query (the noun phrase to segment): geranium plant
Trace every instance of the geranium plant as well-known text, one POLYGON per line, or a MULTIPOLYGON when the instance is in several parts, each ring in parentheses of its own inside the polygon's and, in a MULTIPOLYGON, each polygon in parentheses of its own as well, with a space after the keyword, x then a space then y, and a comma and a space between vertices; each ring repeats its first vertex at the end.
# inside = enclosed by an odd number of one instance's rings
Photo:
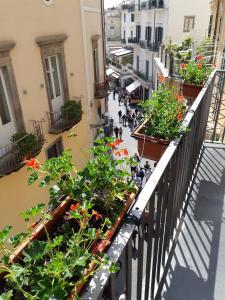
POLYGON ((113 233, 116 229, 114 223, 118 222, 130 193, 136 190, 127 170, 129 165, 134 163, 133 159, 129 158, 127 149, 118 147, 123 141, 119 139, 103 138, 95 141, 95 145, 91 150, 93 158, 89 160, 83 170, 78 171, 72 160, 72 155, 70 151, 66 151, 59 157, 51 159, 42 164, 35 159, 27 160, 26 164, 31 172, 28 181, 30 185, 37 181, 40 187, 49 187, 50 199, 50 212, 46 213, 45 205, 39 204, 20 214, 27 225, 27 230, 17 235, 9 240, 10 226, 3 229, 0 233, 0 271, 4 284, 0 285, 0 298, 11 299, 46 300, 51 299, 62 300, 72 293, 73 299, 80 299, 79 294, 81 287, 100 267, 105 266, 112 272, 118 272, 118 266, 109 263, 109 259, 104 255, 103 251, 110 242, 113 233), (67 195, 70 205, 69 209, 56 222, 53 208, 59 204, 58 199, 61 194, 67 195), (17 261, 14 260, 17 248, 17 261), (10 240, 11 247, 6 246, 10 240), (40 236, 40 228, 44 233, 40 236), (48 230, 53 226, 54 230, 48 230), (38 232, 40 237, 36 238, 38 232))
POLYGON ((162 139, 171 140, 179 136, 180 132, 181 123, 183 120, 186 107, 184 102, 185 100, 183 96, 180 96, 175 93, 174 90, 169 89, 165 84, 161 84, 156 91, 154 91, 151 99, 145 101, 140 104, 145 111, 144 118, 146 121, 145 125, 143 126, 142 133, 158 138, 162 139))
POLYGON ((187 64, 181 64, 180 67, 179 73, 181 77, 182 80, 186 83, 192 84, 194 85, 201 86, 206 81, 212 70, 212 67, 208 65, 205 61, 203 56, 202 55, 198 55, 196 59, 191 61, 187 64))

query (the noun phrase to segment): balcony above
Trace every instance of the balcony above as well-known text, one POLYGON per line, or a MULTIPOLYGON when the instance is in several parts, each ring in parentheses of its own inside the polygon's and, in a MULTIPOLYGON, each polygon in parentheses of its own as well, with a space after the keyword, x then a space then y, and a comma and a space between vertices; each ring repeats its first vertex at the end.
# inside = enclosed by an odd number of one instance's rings
POLYGON ((131 37, 129 38, 128 39, 128 43, 131 44, 138 44, 139 42, 136 37, 131 37))
POLYGON ((135 10, 135 4, 124 4, 121 6, 122 10, 128 10, 128 12, 134 12, 135 10))
POLYGON ((150 83, 150 79, 149 76, 148 76, 144 73, 140 71, 136 70, 133 70, 133 73, 140 79, 146 82, 146 83, 150 83))
POLYGON ((37 121, 33 122, 34 128, 34 133, 19 132, 13 135, 11 139, 12 141, 11 143, 0 148, 0 177, 4 176, 20 169, 24 165, 23 161, 26 159, 29 159, 37 155, 41 150, 44 140, 41 123, 37 121))
POLYGON ((95 98, 98 99, 102 99, 106 97, 108 92, 108 83, 104 82, 100 83, 95 83, 95 98))
POLYGON ((81 104, 80 102, 72 101, 67 101, 62 107, 60 111, 58 112, 49 112, 47 113, 49 129, 49 133, 56 134, 57 134, 70 129, 76 124, 81 121, 82 113, 82 109, 81 104))
POLYGON ((151 0, 142 2, 141 1, 140 10, 144 10, 159 9, 164 8, 164 1, 162 0, 156 1, 158 0, 151 0))

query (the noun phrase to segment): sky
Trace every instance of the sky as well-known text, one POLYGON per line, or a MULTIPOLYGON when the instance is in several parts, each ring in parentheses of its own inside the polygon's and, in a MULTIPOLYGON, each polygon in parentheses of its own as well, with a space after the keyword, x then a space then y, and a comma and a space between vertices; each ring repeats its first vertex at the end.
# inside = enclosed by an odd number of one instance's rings
POLYGON ((122 2, 122 0, 106 0, 104 1, 105 5, 105 8, 111 7, 116 5, 122 2))

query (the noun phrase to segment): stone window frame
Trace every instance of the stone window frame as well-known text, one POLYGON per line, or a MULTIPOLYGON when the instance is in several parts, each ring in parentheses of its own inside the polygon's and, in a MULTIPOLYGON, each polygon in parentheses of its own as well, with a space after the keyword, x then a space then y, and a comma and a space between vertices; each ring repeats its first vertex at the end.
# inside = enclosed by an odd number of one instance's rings
POLYGON ((45 81, 46 89, 48 100, 49 108, 50 112, 54 112, 53 111, 52 103, 50 93, 50 88, 48 82, 47 75, 45 71, 45 58, 49 56, 57 55, 60 59, 59 66, 62 83, 62 85, 64 101, 65 102, 69 100, 69 92, 66 65, 64 46, 64 41, 69 37, 65 34, 57 34, 59 35, 43 36, 39 37, 35 40, 37 44, 40 48, 41 57, 43 70, 45 81))
POLYGON ((193 15, 189 16, 184 16, 184 21, 183 32, 189 32, 193 30, 195 26, 195 16, 193 15), (193 25, 191 29, 190 26, 190 21, 192 21, 192 25, 193 25), (188 22, 188 25, 186 25, 186 22, 188 22))
POLYGON ((25 131, 25 125, 23 117, 22 109, 18 91, 14 72, 13 67, 10 51, 15 47, 16 43, 13 41, 0 41, 0 68, 3 68, 5 77, 5 81, 8 94, 9 94, 10 102, 12 109, 13 115, 16 125, 16 129, 19 131, 25 131))
POLYGON ((93 65, 94 77, 95 83, 99 83, 100 77, 100 71, 99 54, 98 41, 101 37, 101 36, 97 34, 91 37, 92 45, 93 61, 93 65), (97 62, 95 59, 95 51, 97 54, 97 62))

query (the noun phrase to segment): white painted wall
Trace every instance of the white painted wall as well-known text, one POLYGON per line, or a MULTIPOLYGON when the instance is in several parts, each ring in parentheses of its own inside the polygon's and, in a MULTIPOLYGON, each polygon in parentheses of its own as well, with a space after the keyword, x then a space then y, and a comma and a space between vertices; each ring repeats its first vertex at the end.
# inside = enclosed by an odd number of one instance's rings
POLYGON ((199 41, 206 37, 208 32, 208 28, 210 13, 210 0, 169 0, 168 26, 167 41, 171 37, 173 41, 177 43, 181 43, 186 37, 192 37, 194 41, 199 41), (183 32, 184 22, 184 16, 195 16, 195 25, 193 30, 189 33, 183 32))

